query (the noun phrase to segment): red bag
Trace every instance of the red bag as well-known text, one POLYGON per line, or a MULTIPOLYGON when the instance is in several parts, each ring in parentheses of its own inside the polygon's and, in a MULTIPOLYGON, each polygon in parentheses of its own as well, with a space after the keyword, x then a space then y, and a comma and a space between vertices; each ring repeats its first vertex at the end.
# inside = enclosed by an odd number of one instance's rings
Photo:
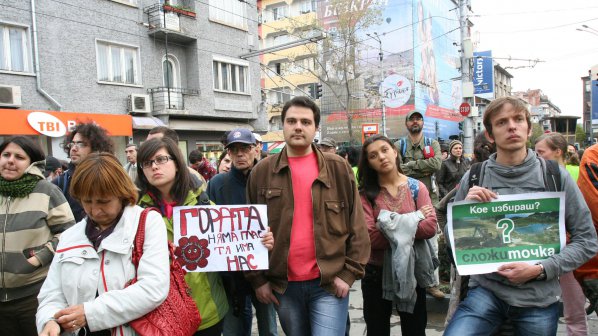
MULTIPOLYGON (((140 336, 186 336, 193 335, 197 330, 201 322, 201 318, 195 302, 191 296, 191 292, 184 279, 185 273, 175 258, 174 253, 174 246, 170 241, 168 243, 170 258, 170 288, 167 297, 163 303, 154 310, 139 318, 128 323, 140 336)), ((158 211, 154 208, 146 208, 141 214, 132 254, 132 262, 137 270, 143 251, 145 232, 145 225, 147 214, 153 210, 158 211)), ((137 273, 134 278, 126 285, 128 286, 137 282, 137 273)))

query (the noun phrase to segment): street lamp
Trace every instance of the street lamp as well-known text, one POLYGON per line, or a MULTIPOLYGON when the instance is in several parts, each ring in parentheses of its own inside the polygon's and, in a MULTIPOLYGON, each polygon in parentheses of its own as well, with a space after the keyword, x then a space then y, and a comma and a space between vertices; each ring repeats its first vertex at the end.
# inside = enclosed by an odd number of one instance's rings
MULTIPOLYGON (((365 34, 372 39, 373 39, 379 43, 379 57, 381 77, 380 84, 381 86, 384 79, 383 76, 383 71, 382 67, 383 57, 382 42, 377 32, 374 32, 373 35, 369 33, 365 34)), ((384 96, 381 97, 382 113, 382 133, 385 137, 387 135, 386 130, 386 114, 384 96)))

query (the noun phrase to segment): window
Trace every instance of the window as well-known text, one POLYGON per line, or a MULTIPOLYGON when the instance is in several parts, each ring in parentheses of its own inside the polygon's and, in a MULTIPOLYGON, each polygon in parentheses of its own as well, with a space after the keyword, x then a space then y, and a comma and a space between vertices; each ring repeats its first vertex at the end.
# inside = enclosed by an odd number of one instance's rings
POLYGON ((302 14, 316 11, 316 0, 304 0, 300 5, 300 10, 302 14))
POLYGON ((248 81, 248 66, 246 65, 229 63, 221 61, 215 60, 213 62, 213 68, 214 88, 215 90, 232 92, 237 93, 248 93, 248 89, 247 85, 248 81))
POLYGON ((272 18, 274 21, 282 19, 287 17, 288 15, 288 8, 286 4, 283 4, 285 5, 274 7, 273 6, 270 10, 272 14, 272 18))
POLYGON ((247 20, 247 12, 246 5, 244 2, 237 0, 209 0, 209 20, 215 21, 241 29, 246 30, 248 29, 247 20))
POLYGON ((129 46, 114 44, 102 41, 97 41, 98 81, 125 84, 140 85, 140 70, 138 48, 129 46))
POLYGON ((29 44, 28 29, 23 27, 0 24, 0 70, 19 72, 31 72, 31 61, 29 44))

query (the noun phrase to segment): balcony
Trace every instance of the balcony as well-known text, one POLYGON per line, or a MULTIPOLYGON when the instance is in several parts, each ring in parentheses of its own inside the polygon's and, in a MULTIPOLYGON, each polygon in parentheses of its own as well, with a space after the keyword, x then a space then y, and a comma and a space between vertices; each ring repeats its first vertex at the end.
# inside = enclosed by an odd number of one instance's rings
POLYGON ((149 30, 148 34, 152 37, 159 40, 167 40, 172 43, 189 44, 198 39, 192 32, 195 24, 195 12, 189 7, 183 4, 179 6, 174 6, 166 4, 162 5, 158 3, 144 8, 144 13, 146 16, 149 30))
POLYGON ((155 115, 165 114, 188 115, 189 111, 185 107, 185 96, 198 96, 201 92, 196 89, 177 88, 157 87, 148 89, 148 93, 151 95, 153 104, 153 111, 155 115))

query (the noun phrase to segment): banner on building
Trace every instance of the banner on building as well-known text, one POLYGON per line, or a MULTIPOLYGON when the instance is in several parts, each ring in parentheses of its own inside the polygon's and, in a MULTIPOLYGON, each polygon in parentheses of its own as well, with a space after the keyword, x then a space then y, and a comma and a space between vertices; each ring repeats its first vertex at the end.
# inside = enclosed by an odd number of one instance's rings
POLYGON ((263 234, 267 232, 268 222, 266 205, 221 205, 219 206, 191 206, 175 207, 173 211, 173 223, 174 243, 176 247, 175 253, 177 260, 186 271, 195 272, 240 271, 268 269, 268 251, 261 241, 263 234))
POLYGON ((564 208, 565 192, 546 192, 542 193, 499 196, 495 201, 484 203, 467 201, 455 202, 448 207, 448 233, 457 269, 460 275, 482 274, 495 272, 500 265, 513 262, 522 262, 535 263, 560 252, 561 247, 565 245, 566 235, 564 220, 564 208))
POLYGON ((598 64, 591 68, 590 74, 591 96, 591 113, 592 125, 598 125, 598 64))
POLYGON ((480 52, 474 52, 473 72, 474 94, 478 97, 488 99, 494 99, 494 71, 492 55, 492 51, 482 51, 480 52))

